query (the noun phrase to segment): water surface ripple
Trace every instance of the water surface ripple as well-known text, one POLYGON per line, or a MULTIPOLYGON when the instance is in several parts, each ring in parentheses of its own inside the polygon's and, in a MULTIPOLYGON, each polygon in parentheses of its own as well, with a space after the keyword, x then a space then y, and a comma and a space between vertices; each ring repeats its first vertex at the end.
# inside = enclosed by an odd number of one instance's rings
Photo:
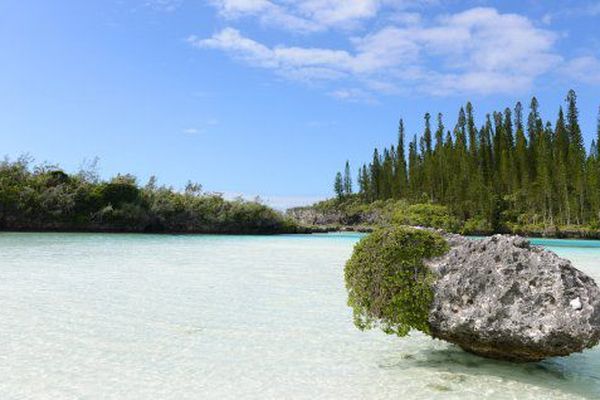
MULTIPOLYGON (((600 351, 596 349, 565 358, 552 359, 539 363, 517 365, 478 358, 447 344, 416 333, 402 340, 376 331, 361 333, 353 327, 343 282, 343 265, 359 235, 347 234, 266 237, 2 233, 0 239, 0 399, 404 399, 600 399, 600 351)), ((576 266, 600 281, 600 242, 583 241, 548 241, 537 242, 572 260, 576 266)))

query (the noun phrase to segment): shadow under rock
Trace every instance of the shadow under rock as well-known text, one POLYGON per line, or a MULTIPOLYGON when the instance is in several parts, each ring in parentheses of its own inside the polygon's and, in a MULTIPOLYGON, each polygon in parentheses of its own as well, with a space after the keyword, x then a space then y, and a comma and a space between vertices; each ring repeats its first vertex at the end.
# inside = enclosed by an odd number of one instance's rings
MULTIPOLYGON (((520 382, 530 385, 546 388, 589 399, 600 399, 600 350, 591 350, 566 357, 548 359, 543 361, 532 363, 516 363, 489 359, 468 353, 456 346, 451 345, 446 348, 433 348, 412 353, 408 352, 396 355, 393 360, 388 360, 379 367, 389 369, 396 369, 419 368, 434 369, 445 373, 444 378, 449 385, 462 383, 470 379, 482 376, 494 376, 504 380, 520 382)), ((444 389, 450 390, 450 386, 444 386, 444 389)))

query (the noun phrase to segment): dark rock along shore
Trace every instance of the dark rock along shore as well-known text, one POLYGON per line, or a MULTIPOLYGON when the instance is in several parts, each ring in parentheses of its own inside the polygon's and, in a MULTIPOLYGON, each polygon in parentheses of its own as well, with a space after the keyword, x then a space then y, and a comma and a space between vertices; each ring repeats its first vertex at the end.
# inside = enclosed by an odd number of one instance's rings
POLYGON ((464 350, 487 357, 513 361, 537 361, 547 357, 564 356, 596 345, 600 340, 600 291, 594 280, 572 266, 570 261, 561 258, 552 252, 529 244, 528 240, 515 236, 496 235, 482 240, 470 240, 459 235, 444 235, 452 248, 445 256, 428 261, 427 265, 439 276, 434 287, 434 298, 429 318, 432 337, 458 344, 464 350))

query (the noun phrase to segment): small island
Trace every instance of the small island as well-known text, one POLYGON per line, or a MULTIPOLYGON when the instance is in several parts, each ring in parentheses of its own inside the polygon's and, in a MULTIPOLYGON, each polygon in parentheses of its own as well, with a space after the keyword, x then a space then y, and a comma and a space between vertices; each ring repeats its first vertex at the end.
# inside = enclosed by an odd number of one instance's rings
POLYGON ((475 123, 473 105, 469 102, 459 110, 456 125, 450 130, 446 128, 442 114, 437 115, 435 128, 430 114, 425 115, 423 133, 410 139, 406 153, 407 134, 401 119, 397 143, 381 150, 375 149, 370 162, 359 167, 356 181, 347 161, 343 172, 336 173, 333 187, 336 197, 311 206, 291 209, 288 214, 306 225, 317 225, 331 229, 370 230, 377 225, 395 223, 442 228, 448 231, 474 235, 488 235, 496 233, 507 233, 538 237, 584 238, 600 239, 600 114, 598 118, 596 138, 586 152, 580 126, 576 92, 572 90, 567 93, 565 108, 560 107, 554 124, 543 119, 540 113, 538 99, 532 97, 526 117, 522 104, 486 115, 484 124, 478 128, 475 123), (358 190, 354 190, 354 182, 358 182, 358 190))

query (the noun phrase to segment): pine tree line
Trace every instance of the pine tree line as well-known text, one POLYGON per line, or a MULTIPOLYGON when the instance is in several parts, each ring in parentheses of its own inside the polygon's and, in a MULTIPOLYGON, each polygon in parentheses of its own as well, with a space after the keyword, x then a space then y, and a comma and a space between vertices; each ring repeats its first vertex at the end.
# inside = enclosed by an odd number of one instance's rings
MULTIPOLYGON (((560 107, 556 123, 544 122, 540 114, 538 101, 535 97, 531 100, 526 120, 521 102, 513 108, 487 115, 484 124, 478 129, 475 124, 473 107, 471 103, 460 109, 457 122, 452 131, 446 129, 442 114, 438 114, 434 122, 430 113, 424 116, 424 130, 421 137, 413 136, 406 151, 406 134, 403 121, 399 122, 398 143, 382 150, 375 149, 371 162, 360 167, 358 173, 358 196, 365 202, 390 199, 403 199, 413 203, 429 202, 445 205, 462 221, 483 220, 492 230, 499 231, 511 224, 524 225, 530 224, 547 226, 580 225, 600 225, 600 109, 598 117, 597 136, 592 142, 590 150, 586 152, 580 127, 576 93, 572 89, 566 96, 566 113, 560 107)), ((343 176, 338 172, 334 191, 341 198, 353 194, 348 161, 343 176)))

